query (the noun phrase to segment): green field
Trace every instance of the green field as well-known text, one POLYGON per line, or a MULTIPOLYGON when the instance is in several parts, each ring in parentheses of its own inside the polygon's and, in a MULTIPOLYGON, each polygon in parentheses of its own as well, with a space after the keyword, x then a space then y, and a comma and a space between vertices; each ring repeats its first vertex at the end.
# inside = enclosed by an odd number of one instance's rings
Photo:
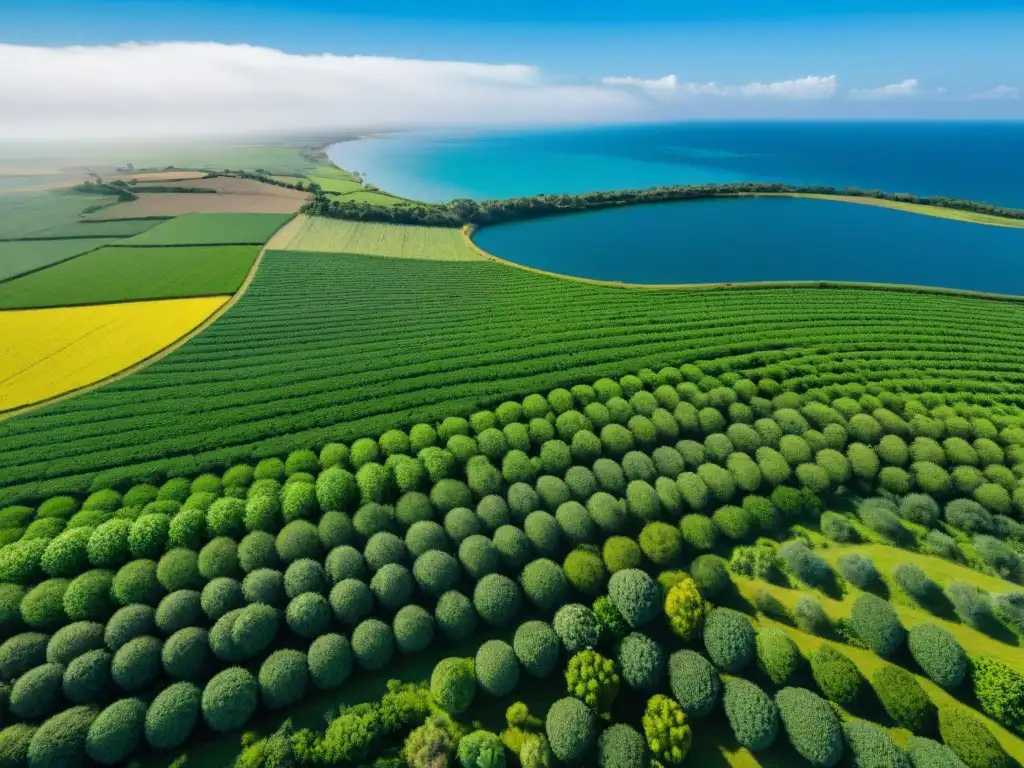
POLYGON ((99 221, 79 221, 42 232, 38 237, 55 238, 72 238, 105 237, 128 238, 142 233, 161 223, 164 219, 156 218, 154 219, 142 219, 99 221))
POLYGON ((263 244, 285 223, 292 217, 287 214, 200 213, 177 216, 123 242, 127 246, 253 244, 263 244))
POLYGON ((384 224, 309 217, 287 242, 273 243, 283 249, 297 251, 311 251, 447 261, 482 261, 481 255, 469 245, 460 230, 447 228, 384 224))
POLYGON ((18 275, 38 269, 88 251, 94 250, 116 241, 109 238, 86 239, 86 238, 66 240, 10 241, 0 242, 0 280, 7 280, 18 275))
POLYGON ((260 250, 258 246, 199 246, 156 248, 125 248, 116 246, 103 248, 43 270, 0 284, 0 309, 14 309, 229 294, 234 293, 241 284, 260 250))
POLYGON ((88 207, 110 205, 115 199, 109 196, 96 196, 63 190, 26 193, 13 193, 0 195, 0 240, 9 240, 40 236, 56 228, 71 225, 78 221, 82 212, 88 207))

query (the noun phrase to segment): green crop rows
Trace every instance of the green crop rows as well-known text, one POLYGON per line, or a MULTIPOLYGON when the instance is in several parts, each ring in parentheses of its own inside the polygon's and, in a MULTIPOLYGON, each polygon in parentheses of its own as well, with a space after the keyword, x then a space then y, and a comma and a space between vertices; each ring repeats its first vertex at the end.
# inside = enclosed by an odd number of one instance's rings
POLYGON ((292 216, 285 214, 234 213, 194 213, 174 218, 125 241, 125 245, 140 246, 243 244, 263 244, 292 216))
POLYGON ((27 272, 34 271, 85 252, 94 250, 116 241, 109 238, 88 239, 87 238, 63 240, 11 241, 0 242, 0 280, 7 280, 27 272))
POLYGON ((1024 305, 959 297, 851 289, 778 289, 698 291, 650 291, 610 288, 562 280, 488 263, 459 264, 319 254, 269 252, 245 297, 211 328, 159 363, 101 390, 0 424, 0 458, 6 488, 0 501, 45 497, 61 491, 86 492, 93 482, 138 481, 155 473, 190 474, 332 440, 346 440, 493 404, 513 396, 638 369, 698 360, 711 371, 736 370, 755 378, 770 377, 797 391, 829 386, 832 393, 888 390, 935 394, 937 401, 962 400, 1015 410, 1024 400, 1024 378, 1018 364, 1024 357, 1024 305))
POLYGON ((881 577, 868 558, 839 557, 836 571, 811 546, 867 540, 971 565, 1008 587, 1024 582, 1024 525, 1024 420, 1018 412, 883 392, 856 396, 788 392, 776 381, 686 364, 551 391, 433 424, 230 467, 222 474, 175 478, 0 510, 0 631, 11 638, 0 647, 0 685, 12 682, 7 705, 16 722, 0 735, 5 749, 29 743, 29 758, 73 741, 102 763, 114 764, 145 748, 179 751, 193 735, 241 730, 260 709, 285 711, 313 689, 330 690, 438 642, 464 640, 485 629, 502 637, 482 643, 463 683, 456 662, 443 662, 429 689, 407 689, 418 704, 396 721, 371 708, 335 711, 328 726, 286 739, 288 755, 302 765, 359 765, 424 721, 433 701, 456 716, 477 696, 510 703, 522 676, 550 680, 564 667, 568 696, 551 705, 544 725, 509 711, 508 726, 530 732, 504 744, 514 751, 539 736, 564 763, 585 762, 611 746, 597 740, 598 717, 637 725, 646 738, 618 731, 642 756, 648 748, 674 765, 708 738, 701 721, 728 727, 742 747, 831 767, 843 756, 902 755, 886 733, 839 721, 860 714, 913 733, 907 748, 950 759, 950 750, 976 768, 1024 757, 1020 605, 962 583, 945 585, 946 609, 923 573, 894 572, 894 582, 925 611, 947 617, 905 627, 887 602, 871 594, 881 577), (807 593, 793 610, 759 591, 750 606, 735 599, 732 580, 798 587, 807 593), (847 616, 833 621, 809 593, 838 597, 861 588, 847 616), (822 510, 849 492, 883 494, 844 514, 822 510), (1002 661, 977 651, 985 635, 1003 639, 1002 661), (817 635, 834 640, 831 655, 804 650, 817 635), (801 674, 804 652, 810 657, 812 677, 801 674), (727 604, 757 614, 753 622, 727 604))

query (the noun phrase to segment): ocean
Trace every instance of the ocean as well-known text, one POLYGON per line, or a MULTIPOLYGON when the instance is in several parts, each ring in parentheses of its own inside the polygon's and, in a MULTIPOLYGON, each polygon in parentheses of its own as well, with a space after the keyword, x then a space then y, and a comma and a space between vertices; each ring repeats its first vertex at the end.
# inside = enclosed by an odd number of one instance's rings
POLYGON ((569 193, 662 185, 756 180, 825 185, 966 198, 1000 205, 1024 207, 1024 123, 896 122, 690 123, 515 131, 399 133, 331 145, 327 153, 339 166, 364 173, 368 181, 391 193, 428 202, 463 197, 482 199, 550 193, 569 193))

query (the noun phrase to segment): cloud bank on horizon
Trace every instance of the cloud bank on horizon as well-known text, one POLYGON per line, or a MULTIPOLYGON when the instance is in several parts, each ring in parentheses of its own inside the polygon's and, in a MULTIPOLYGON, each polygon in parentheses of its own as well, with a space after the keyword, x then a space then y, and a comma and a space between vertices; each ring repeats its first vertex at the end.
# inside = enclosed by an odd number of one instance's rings
MULTIPOLYGON (((873 88, 840 89, 837 75, 810 75, 784 80, 727 85, 687 82, 672 74, 652 79, 613 75, 580 84, 552 78, 535 66, 369 56, 301 55, 244 44, 165 42, 102 46, 38 47, 0 44, 0 72, 17 74, 13 77, 0 75, 0 104, 4 104, 0 139, 99 139, 156 136, 178 136, 415 125, 567 123, 684 119, 688 117, 729 117, 737 108, 757 117, 757 105, 898 99, 923 95, 916 78, 873 88)), ((961 101, 1009 102, 1021 96, 1017 87, 1000 85, 961 101)))

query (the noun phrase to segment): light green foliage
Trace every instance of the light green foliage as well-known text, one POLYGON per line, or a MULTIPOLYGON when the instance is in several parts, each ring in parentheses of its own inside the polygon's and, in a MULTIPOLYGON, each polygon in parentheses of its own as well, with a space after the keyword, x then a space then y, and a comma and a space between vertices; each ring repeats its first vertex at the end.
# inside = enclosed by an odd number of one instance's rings
POLYGON ((692 745, 693 739, 692 729, 687 721, 687 716, 679 704, 666 696, 658 694, 648 700, 642 720, 643 728, 649 749, 653 756, 664 765, 678 765, 684 761, 692 745))

